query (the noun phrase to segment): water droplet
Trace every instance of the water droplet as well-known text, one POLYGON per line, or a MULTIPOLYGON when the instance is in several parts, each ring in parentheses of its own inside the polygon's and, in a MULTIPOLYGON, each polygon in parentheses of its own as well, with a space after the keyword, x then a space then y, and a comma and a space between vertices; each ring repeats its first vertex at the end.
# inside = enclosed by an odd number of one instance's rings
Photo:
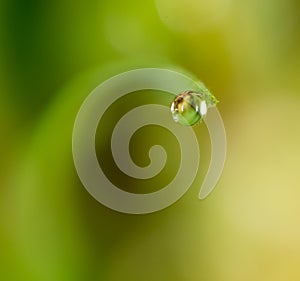
POLYGON ((175 97, 171 105, 171 109, 173 120, 178 123, 183 125, 192 126, 202 121, 205 116, 207 112, 208 107, 214 106, 217 102, 215 98, 209 93, 202 94, 192 91, 184 91, 175 97))

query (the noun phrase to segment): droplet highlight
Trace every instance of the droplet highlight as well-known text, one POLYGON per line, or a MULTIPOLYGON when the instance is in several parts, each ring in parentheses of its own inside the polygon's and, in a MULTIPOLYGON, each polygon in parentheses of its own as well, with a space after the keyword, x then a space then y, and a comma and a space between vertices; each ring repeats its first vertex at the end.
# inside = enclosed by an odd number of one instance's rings
POLYGON ((198 93, 194 91, 184 91, 175 97, 171 105, 171 110, 172 116, 174 121, 182 125, 191 126, 195 125, 203 120, 207 113, 208 108, 215 105, 218 101, 211 95, 206 93, 204 94, 198 93))

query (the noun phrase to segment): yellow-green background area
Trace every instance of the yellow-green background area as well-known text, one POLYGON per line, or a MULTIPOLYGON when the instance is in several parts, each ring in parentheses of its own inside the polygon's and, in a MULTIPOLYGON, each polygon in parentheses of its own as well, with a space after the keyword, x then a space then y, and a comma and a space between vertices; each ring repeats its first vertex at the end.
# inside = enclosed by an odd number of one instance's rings
MULTIPOLYGON (((300 280, 300 175, 299 171, 300 117, 300 2, 289 0, 222 0, 173 0, 81 1, 59 0, 47 1, 1 0, 0 5, 0 221, 0 280, 61 281, 86 280, 127 281, 251 281, 255 280, 272 281, 300 280), (90 196, 81 184, 74 168, 71 150, 72 128, 77 111, 87 94, 98 84, 114 74, 137 67, 158 67, 167 65, 176 66, 194 74, 202 80, 220 101, 219 106, 226 128, 228 140, 227 159, 223 174, 214 192, 202 202, 196 198, 208 166, 210 154, 209 138, 204 124, 196 127, 201 149, 201 166, 194 183, 186 194, 174 205, 157 213, 137 216, 118 213, 103 206, 90 196)), ((166 169, 149 183, 135 183, 116 170, 110 154, 102 147, 117 119, 132 107, 151 102, 168 105, 172 98, 164 93, 152 93, 147 91, 144 100, 131 95, 116 103, 107 114, 96 137, 97 152, 104 171, 111 176, 113 181, 137 192, 150 192, 157 189, 173 177, 178 167, 179 148, 175 138, 163 128, 155 126, 139 129, 133 137, 130 148, 133 159, 141 166, 148 164, 147 150, 154 144, 163 144, 169 156, 166 169)))

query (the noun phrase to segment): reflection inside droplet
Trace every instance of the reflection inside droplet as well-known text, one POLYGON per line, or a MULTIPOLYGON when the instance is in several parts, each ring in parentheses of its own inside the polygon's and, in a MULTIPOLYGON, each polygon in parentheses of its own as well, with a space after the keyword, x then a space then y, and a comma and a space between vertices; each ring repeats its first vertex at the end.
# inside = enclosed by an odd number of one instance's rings
POLYGON ((208 107, 213 106, 217 103, 213 96, 209 97, 209 101, 206 96, 202 94, 192 91, 184 91, 175 97, 171 105, 171 109, 173 120, 178 123, 183 125, 192 126, 202 121, 205 116, 207 112, 208 107))

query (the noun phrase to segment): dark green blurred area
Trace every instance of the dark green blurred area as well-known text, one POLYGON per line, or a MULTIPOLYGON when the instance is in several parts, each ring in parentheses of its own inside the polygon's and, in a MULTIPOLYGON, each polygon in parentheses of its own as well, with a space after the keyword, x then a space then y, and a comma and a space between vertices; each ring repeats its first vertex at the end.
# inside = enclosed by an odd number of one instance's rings
MULTIPOLYGON (((257 1, 218 0, 204 1, 193 0, 121 1, 2 1, 0 3, 0 155, 0 280, 70 281, 75 280, 170 280, 174 281, 191 280, 236 281, 245 280, 299 280, 300 245, 299 164, 300 129, 298 125, 300 100, 300 2, 275 0, 257 1), (118 73, 137 67, 164 67, 170 65, 184 69, 200 78, 220 101, 218 106, 224 120, 228 138, 227 162, 221 179, 215 191, 205 201, 199 201, 197 195, 207 168, 210 152, 206 128, 202 126, 195 130, 201 141, 201 169, 188 193, 174 205, 157 213, 141 216, 120 214, 106 208, 91 197, 80 183, 73 165, 71 143, 73 123, 80 105, 91 90, 104 80, 118 73)), ((136 131, 131 148, 134 160, 142 166, 147 164, 148 158, 143 157, 156 141, 165 146, 171 161, 161 175, 146 185, 147 193, 157 184, 167 182, 176 171, 176 165, 171 164, 178 159, 176 141, 163 129, 154 127, 136 131)), ((125 111, 143 102, 170 103, 170 97, 148 92, 144 101, 136 99, 133 93, 106 112, 111 127, 102 127, 105 136, 97 135, 99 160, 118 184, 122 183, 124 175, 109 168, 113 165, 111 155, 101 156, 106 150, 101 145, 108 142, 112 126, 125 111)), ((139 182, 129 184, 138 193, 139 182)))

